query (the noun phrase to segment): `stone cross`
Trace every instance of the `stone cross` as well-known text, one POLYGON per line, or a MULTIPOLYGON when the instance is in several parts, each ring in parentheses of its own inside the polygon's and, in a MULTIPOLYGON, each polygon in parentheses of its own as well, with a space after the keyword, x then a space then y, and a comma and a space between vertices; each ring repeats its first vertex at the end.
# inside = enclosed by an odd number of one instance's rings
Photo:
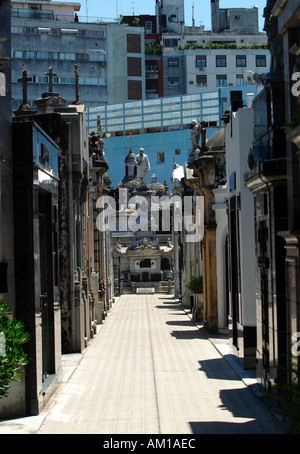
POLYGON ((75 81, 76 97, 76 102, 79 102, 79 77, 78 64, 75 64, 75 81))
POLYGON ((22 82, 23 86, 23 104, 27 104, 28 103, 27 90, 27 83, 33 80, 32 79, 32 78, 27 76, 27 71, 25 70, 23 70, 22 74, 22 78, 18 79, 18 82, 22 82))
POLYGON ((133 138, 132 133, 130 133, 130 150, 132 150, 132 140, 133 138))
POLYGON ((52 93, 53 91, 53 77, 57 76, 57 74, 53 73, 53 68, 51 67, 49 67, 49 72, 44 74, 49 77, 49 93, 52 93))

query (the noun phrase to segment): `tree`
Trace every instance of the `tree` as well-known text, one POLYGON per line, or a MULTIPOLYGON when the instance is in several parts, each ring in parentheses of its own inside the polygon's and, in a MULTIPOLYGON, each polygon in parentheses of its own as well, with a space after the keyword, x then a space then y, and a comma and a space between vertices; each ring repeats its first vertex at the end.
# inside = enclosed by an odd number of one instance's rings
POLYGON ((14 319, 12 321, 6 314, 9 308, 2 298, 0 301, 0 377, 0 398, 7 397, 11 382, 20 381, 20 377, 23 372, 22 366, 28 364, 28 359, 26 354, 24 353, 23 346, 29 339, 29 335, 24 330, 23 323, 14 319))
POLYGON ((187 285, 188 290, 192 293, 195 294, 201 294, 203 291, 203 278, 204 277, 200 276, 196 278, 194 277, 192 278, 187 285))

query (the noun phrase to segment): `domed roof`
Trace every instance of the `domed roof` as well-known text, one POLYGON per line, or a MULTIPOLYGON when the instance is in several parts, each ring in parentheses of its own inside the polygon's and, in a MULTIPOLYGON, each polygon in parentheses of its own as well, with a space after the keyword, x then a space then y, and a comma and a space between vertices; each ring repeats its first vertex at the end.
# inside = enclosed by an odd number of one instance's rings
POLYGON ((136 159, 136 157, 132 150, 131 149, 127 155, 126 155, 125 159, 125 163, 129 163, 130 162, 135 163, 136 159))
POLYGON ((219 128, 207 141, 207 147, 218 148, 224 148, 225 144, 225 137, 224 128, 219 128))

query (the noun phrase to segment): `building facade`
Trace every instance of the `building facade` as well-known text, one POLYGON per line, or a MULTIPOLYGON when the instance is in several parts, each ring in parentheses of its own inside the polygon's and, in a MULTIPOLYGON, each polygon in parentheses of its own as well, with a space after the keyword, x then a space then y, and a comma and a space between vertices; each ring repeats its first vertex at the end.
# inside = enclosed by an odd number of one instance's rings
POLYGON ((254 196, 256 263, 256 284, 257 350, 256 354, 258 378, 265 387, 285 379, 283 374, 277 370, 277 365, 287 368, 289 351, 288 344, 288 334, 285 262, 285 241, 278 233, 287 229, 287 158, 285 134, 283 128, 286 116, 284 102, 285 97, 284 78, 284 55, 281 37, 278 33, 278 20, 273 14, 273 7, 276 2, 268 2, 265 12, 266 21, 265 28, 268 34, 271 57, 270 72, 263 89, 253 101, 254 129, 254 138, 249 153, 245 175, 245 183, 247 188, 251 190, 254 196))
POLYGON ((255 248, 254 221, 253 216, 247 217, 247 213, 254 213, 254 202, 253 195, 244 187, 244 170, 246 166, 248 155, 253 139, 253 114, 251 106, 237 109, 232 106, 228 124, 225 129, 226 133, 226 161, 228 220, 228 283, 229 311, 228 315, 229 329, 230 349, 244 369, 255 369, 256 363, 256 326, 255 263, 255 248))
MULTIPOLYGON (((29 340, 24 348, 31 361, 25 367, 21 383, 13 388, 8 398, 1 400, 0 413, 3 417, 34 415, 39 414, 61 379, 61 355, 67 353, 82 352, 97 332, 97 325, 101 324, 112 305, 114 295, 109 245, 109 235, 102 235, 96 229, 97 203, 102 196, 108 183, 106 172, 108 168, 104 154, 100 125, 96 132, 89 137, 84 106, 74 94, 74 103, 65 107, 65 100, 53 91, 51 67, 49 71, 49 89, 35 100, 36 109, 32 109, 27 102, 27 91, 28 79, 26 71, 23 72, 23 97, 21 106, 14 113, 12 128, 13 170, 13 211, 14 221, 10 228, 14 235, 14 243, 10 245, 13 255, 15 284, 13 300, 7 299, 13 316, 24 323, 24 329, 29 335, 29 340)), ((1 289, 7 294, 11 277, 6 279, 6 289, 1 289)), ((6 130, 11 134, 10 125, 6 124, 6 130)), ((10 275, 12 270, 7 265, 10 275)))
POLYGON ((76 15, 80 8, 80 4, 76 3, 50 2, 20 2, 13 0, 12 5, 12 89, 15 109, 20 105, 22 97, 21 92, 22 88, 18 82, 25 68, 32 79, 28 85, 28 101, 30 105, 34 105, 33 101, 45 90, 48 82, 47 71, 51 65, 55 74, 53 82, 57 90, 69 104, 73 101, 73 94, 75 81, 74 64, 78 65, 80 76, 79 80, 81 101, 87 106, 118 102, 123 102, 129 99, 141 99, 145 97, 144 29, 137 27, 128 27, 116 24, 81 23, 77 21, 76 15))
POLYGON ((184 0, 172 0, 174 1, 166 0, 156 0, 156 15, 160 34, 171 31, 171 32, 182 33, 184 32, 185 21, 184 12, 184 0))
MULTIPOLYGON (((285 90, 285 114, 286 138, 287 172, 287 226, 287 230, 280 233, 285 242, 285 263, 287 318, 287 351, 292 353, 293 357, 288 366, 300 371, 299 350, 295 346, 299 340, 300 322, 299 299, 300 301, 299 276, 300 267, 299 256, 299 243, 300 237, 299 232, 300 228, 299 219, 300 208, 299 203, 299 154, 300 124, 299 120, 300 114, 299 81, 300 60, 299 55, 300 51, 299 44, 300 21, 299 17, 300 11, 299 2, 290 0, 283 6, 281 1, 272 6, 272 2, 268 2, 267 7, 272 7, 273 22, 277 22, 277 31, 282 38, 283 56, 283 80, 281 80, 285 90)), ((294 378, 291 372, 287 380, 291 383, 294 378)), ((276 53, 275 46, 273 46, 274 58, 276 53)))
POLYGON ((228 32, 241 33, 258 33, 258 7, 256 6, 250 9, 242 8, 220 8, 219 0, 211 0, 211 26, 212 32, 218 32, 222 31, 226 33, 228 32))
POLYGON ((260 76, 269 70, 270 58, 270 52, 258 45, 256 49, 249 46, 240 46, 235 49, 229 48, 210 48, 210 46, 206 46, 196 49, 183 48, 174 50, 164 48, 162 55, 163 56, 164 96, 173 96, 181 94, 189 94, 209 92, 213 91, 221 87, 241 87, 256 84, 260 76))
POLYGON ((258 280, 263 284, 259 287, 258 300, 258 353, 259 377, 266 386, 270 383, 292 383, 295 378, 292 368, 299 372, 299 354, 296 347, 299 335, 299 228, 299 94, 297 81, 299 77, 299 2, 290 0, 286 2, 269 0, 265 9, 265 29, 268 35, 271 55, 270 79, 262 94, 257 100, 255 128, 255 140, 248 161, 248 172, 250 176, 259 166, 265 185, 253 186, 246 182, 250 189, 256 191, 256 218, 258 250, 258 280), (268 125, 273 134, 264 134, 268 125), (276 296, 272 297, 270 283, 275 291, 276 296), (284 371, 276 367, 284 366, 284 371), (271 367, 270 373, 267 366, 271 367))

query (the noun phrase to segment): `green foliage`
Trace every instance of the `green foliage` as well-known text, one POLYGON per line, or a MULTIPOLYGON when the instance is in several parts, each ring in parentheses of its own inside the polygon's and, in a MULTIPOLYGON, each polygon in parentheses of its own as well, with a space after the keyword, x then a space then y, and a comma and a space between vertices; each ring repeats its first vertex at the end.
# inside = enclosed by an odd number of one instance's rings
POLYGON ((0 352, 0 399, 7 396, 11 382, 18 381, 23 371, 22 367, 28 363, 27 355, 24 353, 22 345, 29 341, 29 335, 23 331, 23 323, 16 320, 12 320, 5 314, 9 309, 3 299, 0 299, 0 332, 5 339, 5 350, 3 347, 0 352))
POLYGON ((294 129, 296 127, 300 124, 300 112, 298 111, 296 112, 294 112, 291 116, 291 121, 285 123, 280 129, 281 129, 286 133, 290 130, 294 129))
POLYGON ((190 292, 194 294, 199 294, 203 292, 203 278, 204 277, 200 276, 196 278, 194 277, 188 282, 187 287, 190 292))
POLYGON ((209 41, 204 44, 200 43, 196 43, 192 46, 189 44, 185 44, 184 46, 180 45, 177 50, 183 50, 194 49, 192 50, 201 49, 267 49, 267 45, 265 44, 253 43, 250 45, 239 45, 233 42, 231 43, 223 43, 225 44, 214 43, 210 41, 209 41))
POLYGON ((146 43, 145 46, 145 53, 148 54, 161 54, 161 45, 159 44, 146 43))
POLYGON ((133 25, 137 27, 138 27, 140 23, 140 19, 137 17, 135 17, 133 21, 133 25))

